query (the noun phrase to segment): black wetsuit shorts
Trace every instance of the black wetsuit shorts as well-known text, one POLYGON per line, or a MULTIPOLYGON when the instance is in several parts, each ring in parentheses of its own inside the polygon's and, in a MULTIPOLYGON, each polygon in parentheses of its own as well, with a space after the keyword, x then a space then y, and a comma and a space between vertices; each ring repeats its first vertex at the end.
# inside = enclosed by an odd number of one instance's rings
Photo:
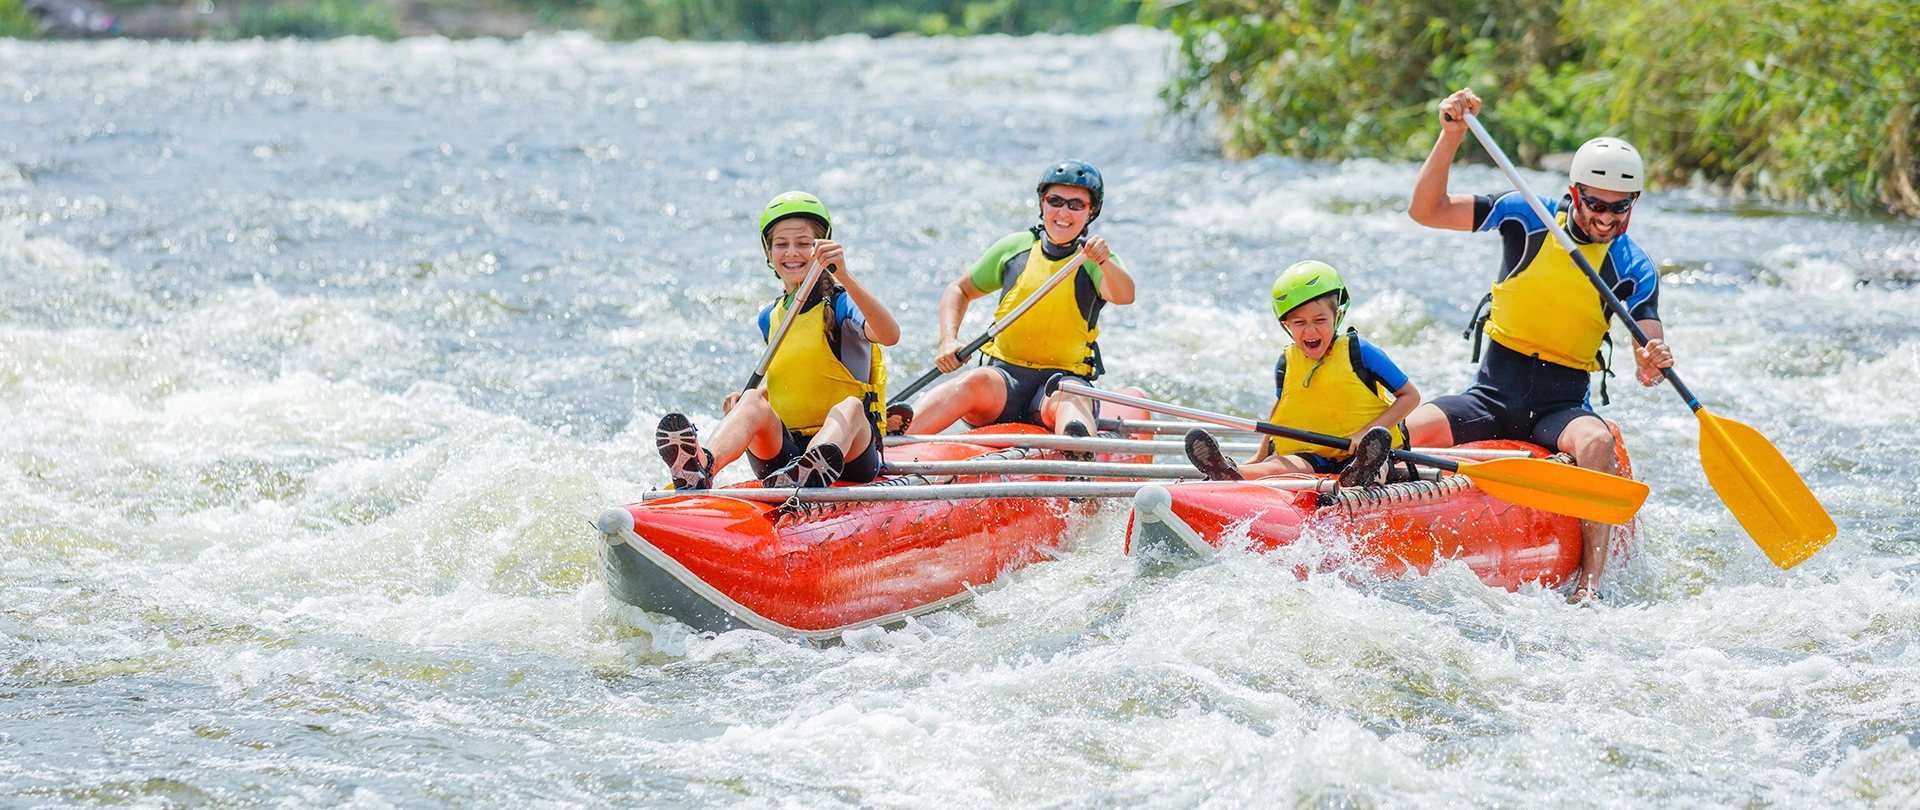
MULTIPOLYGON (((880 473, 882 440, 879 431, 875 428, 867 449, 858 456, 845 460, 845 465, 839 480, 850 483, 861 484, 872 482, 880 473)), ((761 459, 749 449, 747 456, 756 476, 762 479, 790 463, 804 453, 812 436, 787 430, 781 451, 773 459, 761 459)))
MULTIPOLYGON (((1064 369, 1030 368, 1006 362, 997 358, 991 358, 987 367, 998 371, 1004 378, 1007 394, 1003 411, 989 424, 1025 423, 1047 428, 1041 418, 1041 406, 1047 394, 1046 383, 1055 376, 1060 374, 1063 381, 1072 381, 1091 386, 1091 380, 1064 369)), ((1098 403, 1095 401, 1094 417, 1098 416, 1098 403)))
POLYGON ((1432 403, 1447 416, 1455 444, 1495 439, 1525 440, 1554 451, 1566 425, 1583 416, 1598 416, 1588 407, 1589 372, 1560 365, 1516 352, 1496 342, 1491 342, 1473 386, 1461 394, 1437 397, 1432 403))

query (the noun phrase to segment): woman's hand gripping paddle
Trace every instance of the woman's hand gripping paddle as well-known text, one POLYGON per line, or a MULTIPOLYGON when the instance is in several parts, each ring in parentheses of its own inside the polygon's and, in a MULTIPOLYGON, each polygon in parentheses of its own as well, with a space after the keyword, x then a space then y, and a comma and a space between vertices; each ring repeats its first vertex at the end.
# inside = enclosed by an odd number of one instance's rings
POLYGON ((777 328, 770 338, 768 346, 757 366, 742 390, 751 390, 760 384, 774 356, 796 317, 804 307, 805 298, 814 288, 820 274, 825 267, 818 262, 816 258, 811 264, 804 281, 791 293, 792 301, 777 328))
MULTIPOLYGON (((1567 464, 1529 458, 1507 458, 1481 462, 1462 462, 1396 449, 1392 451, 1393 458, 1465 475, 1489 495, 1522 506, 1609 524, 1624 524, 1634 516, 1650 492, 1644 483, 1567 464)), ((1061 383, 1058 390, 1077 395, 1137 407, 1145 410, 1342 449, 1350 447, 1349 439, 1094 389, 1070 380, 1061 383)))
MULTIPOLYGON (((1030 295, 1004 317, 993 322, 983 334, 953 354, 956 361, 963 362, 1031 309, 1034 305, 1081 267, 1084 250, 1078 250, 1052 275, 1041 286, 1034 294, 1030 295)), ((924 387, 944 374, 936 365, 890 399, 890 405, 900 405, 924 387)), ((1085 244, 1085 236, 1078 243, 1085 244)))
MULTIPOLYGON (((1774 563, 1784 570, 1806 560, 1837 535, 1836 524, 1802 479, 1767 438, 1747 425, 1710 414, 1671 368, 1662 368, 1662 372, 1699 420, 1701 461, 1708 480, 1742 526, 1774 563)), ((1475 116, 1467 113, 1465 122, 1516 188, 1599 292, 1610 311, 1626 325, 1638 346, 1646 344, 1648 337, 1578 249, 1564 228, 1549 214, 1475 116)))

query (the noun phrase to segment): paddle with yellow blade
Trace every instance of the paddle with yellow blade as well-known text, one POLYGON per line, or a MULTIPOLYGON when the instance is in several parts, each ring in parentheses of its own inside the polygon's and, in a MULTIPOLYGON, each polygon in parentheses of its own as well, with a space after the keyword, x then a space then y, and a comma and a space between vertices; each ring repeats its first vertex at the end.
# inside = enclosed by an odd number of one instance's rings
MULTIPOLYGON (((1838 534, 1834 521, 1778 450, 1761 433, 1744 424, 1710 414, 1671 368, 1662 368, 1662 372, 1699 420, 1702 465, 1710 483, 1742 526, 1774 563, 1784 570, 1806 560, 1838 534)), ((1637 346, 1646 344, 1648 336, 1554 218, 1518 174, 1510 161, 1473 114, 1464 117, 1472 132, 1597 290, 1611 313, 1625 324, 1637 346)))
MULTIPOLYGON (((1644 483, 1566 464, 1531 458, 1506 458, 1480 462, 1463 462, 1397 449, 1391 451, 1394 458, 1465 475, 1489 495, 1521 506, 1612 524, 1629 522, 1650 492, 1644 483)), ((1062 381, 1059 391, 1215 424, 1342 449, 1350 447, 1349 439, 1095 389, 1072 381, 1062 381)))

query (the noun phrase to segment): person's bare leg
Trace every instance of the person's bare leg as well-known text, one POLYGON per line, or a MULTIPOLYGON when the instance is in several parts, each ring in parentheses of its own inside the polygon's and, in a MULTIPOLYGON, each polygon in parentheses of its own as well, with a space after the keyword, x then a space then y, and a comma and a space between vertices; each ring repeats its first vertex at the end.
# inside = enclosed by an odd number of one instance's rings
MULTIPOLYGON (((1618 474, 1618 460, 1614 436, 1598 416, 1583 416, 1570 422, 1558 438, 1557 449, 1572 455, 1577 466, 1610 474, 1618 474)), ((1583 544, 1582 555, 1582 572, 1579 587, 1591 594, 1597 592, 1608 556, 1613 525, 1589 520, 1582 520, 1581 527, 1583 544)))
POLYGON ((872 431, 862 403, 858 398, 848 397, 831 409, 822 427, 808 442, 808 448, 830 443, 840 450, 844 459, 851 460, 862 454, 871 442, 872 431))
POLYGON ((1240 465, 1237 469, 1244 479, 1255 479, 1275 475, 1313 472, 1312 466, 1306 461, 1294 455, 1272 456, 1262 460, 1240 465))
POLYGON ((749 449, 759 458, 773 458, 784 446, 785 428, 760 389, 752 389, 745 392, 722 420, 709 439, 702 444, 713 454, 713 469, 715 473, 735 461, 749 449))
POLYGON ((1090 435, 1097 433, 1097 423, 1093 415, 1093 404, 1090 398, 1057 392, 1043 400, 1040 415, 1043 423, 1056 434, 1064 434, 1067 424, 1077 421, 1085 427, 1090 435))
POLYGON ((915 406, 916 416, 906 432, 910 435, 938 434, 962 418, 976 426, 987 424, 998 417, 1005 407, 1007 394, 1006 380, 1000 372, 990 368, 974 368, 947 382, 938 385, 921 398, 915 406))
POLYGON ((1431 403, 1423 403, 1410 414, 1406 421, 1411 446, 1432 448, 1451 447, 1455 444, 1451 426, 1445 413, 1431 403))

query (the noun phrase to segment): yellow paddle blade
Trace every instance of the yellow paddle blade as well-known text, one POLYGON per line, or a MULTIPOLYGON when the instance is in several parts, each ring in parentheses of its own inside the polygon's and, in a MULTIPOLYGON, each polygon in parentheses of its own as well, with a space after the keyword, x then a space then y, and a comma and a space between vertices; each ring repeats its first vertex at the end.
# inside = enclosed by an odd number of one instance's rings
POLYGON ((1625 524, 1634 516, 1649 494, 1649 487, 1641 482, 1571 465, 1539 459, 1509 458, 1475 463, 1460 462, 1459 470, 1489 495, 1518 505, 1610 524, 1625 524))
POLYGON ((1838 527, 1796 471, 1761 433, 1737 421, 1716 417, 1702 409, 1695 412, 1701 424, 1700 444, 1702 465, 1709 482, 1745 530, 1776 565, 1786 570, 1812 556, 1836 536, 1838 527))

